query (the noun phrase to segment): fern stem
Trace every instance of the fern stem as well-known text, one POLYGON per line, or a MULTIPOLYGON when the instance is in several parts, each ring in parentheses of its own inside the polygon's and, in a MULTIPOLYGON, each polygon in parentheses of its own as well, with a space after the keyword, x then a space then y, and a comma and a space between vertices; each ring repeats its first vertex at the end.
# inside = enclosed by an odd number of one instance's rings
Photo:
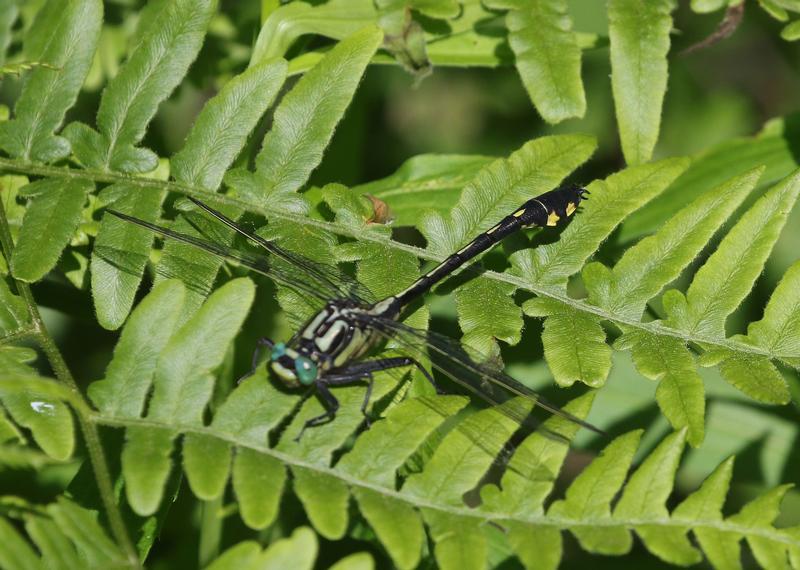
MULTIPOLYGON (((35 340, 44 353, 57 379, 69 387, 74 396, 74 400, 77 405, 73 406, 82 432, 98 486, 98 490, 112 531, 118 544, 127 557, 129 566, 135 568, 142 568, 134 545, 129 536, 120 511, 115 501, 112 480, 100 438, 98 427, 90 419, 88 414, 90 409, 71 373, 67 364, 44 323, 29 284, 12 277, 15 287, 26 303, 33 328, 26 331, 26 336, 35 340)), ((13 248, 13 242, 2 201, 0 201, 0 243, 4 257, 10 261, 13 248)))
POLYGON ((25 327, 0 337, 0 346, 21 342, 23 341, 35 339, 36 335, 36 331, 32 328, 25 327))
POLYGON ((359 479, 334 468, 324 466, 314 461, 305 460, 293 455, 281 452, 266 445, 256 445, 248 441, 240 441, 236 437, 215 431, 214 428, 195 425, 178 425, 146 418, 122 418, 105 416, 95 412, 91 418, 94 423, 123 428, 146 427, 175 432, 212 437, 235 447, 246 448, 273 457, 286 465, 312 471, 338 479, 348 486, 367 489, 418 508, 433 510, 461 517, 476 518, 484 522, 496 522, 502 526, 504 520, 533 525, 554 527, 564 530, 588 525, 598 527, 623 527, 629 530, 645 525, 651 525, 689 530, 704 528, 744 536, 755 536, 794 548, 800 548, 800 539, 778 530, 741 524, 722 519, 697 519, 693 520, 664 517, 648 519, 607 517, 592 519, 576 519, 539 513, 510 516, 506 513, 489 511, 465 506, 461 507, 443 503, 438 503, 399 491, 395 489, 359 479))
MULTIPOLYGON (((445 257, 433 254, 424 249, 398 242, 386 236, 371 232, 359 232, 342 224, 320 220, 267 207, 258 207, 237 198, 207 191, 201 188, 170 181, 165 181, 91 169, 79 169, 59 167, 24 161, 0 158, 0 170, 41 176, 88 180, 98 183, 123 183, 140 189, 157 189, 198 198, 218 207, 234 207, 266 217, 271 217, 345 236, 377 243, 430 261, 441 262, 445 257)), ((761 356, 774 360, 796 357, 800 355, 777 355, 766 349, 728 339, 723 339, 694 334, 662 325, 657 322, 645 322, 620 316, 582 300, 569 297, 565 291, 541 286, 514 275, 487 270, 480 274, 484 277, 496 281, 513 285, 517 288, 560 302, 574 309, 611 323, 645 331, 653 335, 679 338, 682 342, 728 349, 735 352, 761 356)))

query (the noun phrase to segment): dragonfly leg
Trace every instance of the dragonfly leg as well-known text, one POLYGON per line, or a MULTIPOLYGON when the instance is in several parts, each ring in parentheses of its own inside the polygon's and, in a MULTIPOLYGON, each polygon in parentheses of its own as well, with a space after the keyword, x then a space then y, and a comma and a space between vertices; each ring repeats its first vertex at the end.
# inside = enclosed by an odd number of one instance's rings
POLYGON ((252 358, 251 370, 246 373, 237 380, 237 385, 255 373, 258 367, 258 363, 264 348, 267 347, 271 348, 274 346, 274 342, 270 339, 266 337, 261 337, 256 342, 256 346, 252 358))
POLYGON ((339 408, 339 402, 336 398, 330 391, 325 380, 320 380, 315 383, 318 392, 323 400, 323 404, 326 409, 325 413, 319 415, 309 419, 304 424, 300 432, 294 439, 295 442, 299 441, 306 429, 310 427, 314 427, 333 420, 339 408))
POLYGON ((421 372, 434 388, 438 394, 444 394, 433 378, 429 371, 419 362, 415 359, 410 357, 395 357, 356 363, 351 365, 345 369, 341 370, 340 374, 345 375, 357 374, 365 372, 371 372, 413 365, 421 372))
POLYGON ((419 369, 425 377, 437 391, 438 393, 442 393, 435 381, 428 371, 415 359, 408 357, 393 357, 388 358, 355 363, 345 368, 330 372, 336 376, 350 376, 372 372, 413 365, 419 369))
POLYGON ((367 407, 369 403, 371 396, 374 383, 374 379, 371 373, 369 373, 366 392, 365 397, 362 403, 361 408, 362 415, 364 415, 367 426, 367 428, 371 428, 371 420, 367 413, 367 407))
POLYGON ((366 411, 371 397, 374 381, 372 374, 373 367, 363 365, 370 365, 374 362, 367 362, 365 363, 358 363, 341 371, 341 373, 328 374, 324 379, 325 384, 330 385, 346 385, 361 381, 366 381, 367 387, 364 400, 361 406, 361 410, 366 419, 367 427, 371 427, 371 421, 366 411))
POLYGON ((412 365, 416 366, 439 393, 443 393, 439 388, 430 374, 417 360, 409 357, 394 357, 355 363, 345 368, 331 371, 315 383, 316 388, 326 405, 326 412, 307 421, 294 441, 298 441, 307 428, 317 426, 333 419, 339 407, 339 402, 329 390, 329 386, 338 386, 351 384, 366 380, 368 385, 364 400, 360 409, 367 419, 367 425, 371 424, 366 411, 371 397, 373 385, 373 372, 412 365))

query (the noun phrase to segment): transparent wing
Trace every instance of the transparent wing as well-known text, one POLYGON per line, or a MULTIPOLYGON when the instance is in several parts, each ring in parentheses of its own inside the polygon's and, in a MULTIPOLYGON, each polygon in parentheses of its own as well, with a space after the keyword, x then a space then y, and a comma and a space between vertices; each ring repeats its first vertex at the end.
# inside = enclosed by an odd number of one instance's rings
POLYGON ((168 228, 109 209, 108 213, 158 234, 166 238, 175 240, 192 246, 217 256, 225 260, 242 266, 252 271, 266 276, 276 282, 290 288, 305 300, 313 304, 322 305, 330 300, 332 291, 330 287, 324 287, 312 280, 306 279, 296 267, 287 263, 274 258, 249 252, 199 237, 175 231, 168 228))
POLYGON ((221 223, 243 236, 253 244, 261 248, 276 258, 297 269, 300 273, 297 278, 306 280, 317 288, 326 291, 329 299, 340 298, 349 299, 361 305, 369 304, 375 300, 366 287, 336 267, 316 262, 302 255, 289 251, 262 237, 250 231, 218 211, 193 197, 188 197, 189 200, 221 223))
POLYGON ((456 383, 493 406, 498 406, 503 413, 521 424, 531 425, 530 406, 528 402, 532 402, 548 412, 565 418, 597 433, 605 435, 603 431, 549 402, 537 393, 503 372, 499 367, 474 350, 463 345, 456 340, 432 331, 421 330, 397 321, 368 315, 363 315, 363 324, 395 342, 400 352, 408 352, 410 356, 417 356, 423 360, 428 359, 433 367, 456 383))
MULTIPOLYGON (((123 213, 108 209, 108 213, 165 237, 187 244, 266 276, 276 282, 289 288, 310 304, 319 308, 332 299, 349 299, 360 305, 371 304, 365 297, 369 294, 362 285, 334 267, 315 262, 300 255, 288 251, 246 230, 219 212, 193 199, 196 203, 218 220, 263 249, 267 254, 260 254, 225 245, 221 239, 208 239, 175 231, 168 228, 123 213)), ((197 223, 193 223, 191 213, 186 218, 201 233, 208 234, 197 223)))

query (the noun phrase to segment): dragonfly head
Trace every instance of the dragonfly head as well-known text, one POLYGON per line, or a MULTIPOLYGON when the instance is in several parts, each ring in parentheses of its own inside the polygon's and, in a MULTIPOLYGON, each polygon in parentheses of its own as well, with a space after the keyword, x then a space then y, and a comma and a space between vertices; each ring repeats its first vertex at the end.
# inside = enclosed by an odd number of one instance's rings
POLYGON ((287 387, 294 388, 301 386, 308 386, 312 384, 318 379, 319 373, 319 369, 317 363, 309 357, 292 348, 287 347, 285 343, 275 343, 272 347, 270 355, 270 365, 272 369, 287 387))

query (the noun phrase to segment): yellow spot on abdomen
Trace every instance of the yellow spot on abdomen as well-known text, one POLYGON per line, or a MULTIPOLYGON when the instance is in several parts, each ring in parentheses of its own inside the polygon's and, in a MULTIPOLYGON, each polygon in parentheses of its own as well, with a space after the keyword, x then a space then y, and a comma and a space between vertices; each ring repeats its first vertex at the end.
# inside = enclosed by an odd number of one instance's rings
POLYGON ((553 211, 548 215, 547 222, 547 226, 556 226, 558 221, 560 220, 560 218, 557 213, 553 211))
POLYGON ((513 213, 514 218, 515 217, 519 217, 522 216, 525 212, 526 210, 523 208, 513 213))

